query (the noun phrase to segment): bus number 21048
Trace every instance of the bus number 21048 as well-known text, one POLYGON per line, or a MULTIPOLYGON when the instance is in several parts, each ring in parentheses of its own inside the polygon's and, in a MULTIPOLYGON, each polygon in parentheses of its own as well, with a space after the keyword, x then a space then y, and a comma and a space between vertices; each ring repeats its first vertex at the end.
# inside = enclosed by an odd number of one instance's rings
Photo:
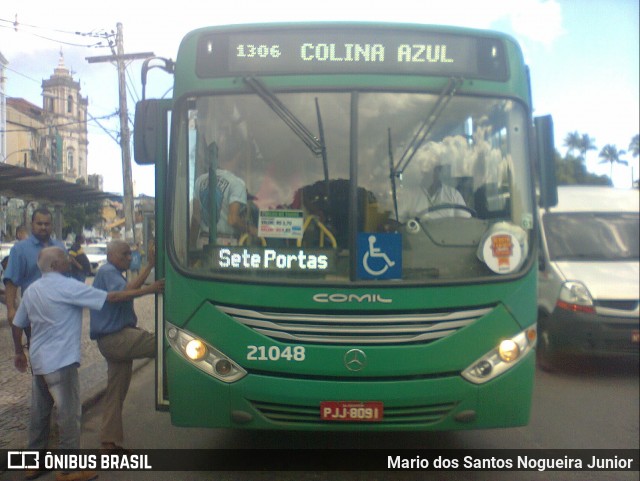
POLYGON ((305 347, 301 346, 287 346, 283 348, 276 346, 263 346, 247 345, 247 361, 278 361, 283 360, 300 362, 305 360, 305 347))

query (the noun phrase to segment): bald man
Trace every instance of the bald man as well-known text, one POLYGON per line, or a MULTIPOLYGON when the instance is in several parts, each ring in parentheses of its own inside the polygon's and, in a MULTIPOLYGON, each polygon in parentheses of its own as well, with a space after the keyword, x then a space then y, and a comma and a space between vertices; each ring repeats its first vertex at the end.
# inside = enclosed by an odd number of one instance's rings
MULTIPOLYGON (((104 398, 104 406, 101 433, 101 446, 104 451, 123 454, 127 451, 122 446, 124 436, 123 429, 122 410, 131 380, 133 359, 148 358, 155 357, 156 342, 154 334, 137 327, 137 318, 132 301, 118 303, 106 302, 101 311, 91 311, 90 337, 97 341, 99 350, 107 360, 108 372, 107 387, 104 398)), ((144 284, 152 269, 155 259, 155 248, 152 244, 148 250, 148 263, 136 278, 128 283, 122 274, 130 268, 132 257, 130 245, 120 239, 107 244, 107 263, 100 268, 95 277, 93 286, 115 295, 131 290, 135 291, 142 295, 163 292, 164 281, 160 280, 146 286, 144 284)))

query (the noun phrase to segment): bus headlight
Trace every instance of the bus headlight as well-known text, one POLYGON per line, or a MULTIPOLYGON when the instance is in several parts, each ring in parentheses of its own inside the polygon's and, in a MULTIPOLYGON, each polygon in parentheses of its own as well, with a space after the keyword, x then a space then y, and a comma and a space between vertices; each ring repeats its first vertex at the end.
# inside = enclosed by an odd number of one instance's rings
POLYGON ((198 339, 193 339, 186 344, 185 349, 185 353, 189 359, 194 361, 198 361, 202 359, 206 356, 207 352, 207 347, 203 342, 198 339))
POLYGON ((477 360, 462 372, 462 376, 467 380, 475 384, 481 384, 495 378, 515 366, 528 352, 532 350, 536 342, 536 329, 535 325, 508 339, 502 340, 498 346, 477 360))
POLYGON ((519 345, 512 339, 508 339, 501 342, 498 348, 498 352, 501 359, 505 362, 510 362, 514 361, 518 358, 520 354, 519 349, 519 345))
POLYGON ((244 377, 248 373, 241 367, 223 353, 190 333, 167 323, 165 331, 170 346, 180 355, 194 366, 217 379, 227 383, 232 383, 244 377))

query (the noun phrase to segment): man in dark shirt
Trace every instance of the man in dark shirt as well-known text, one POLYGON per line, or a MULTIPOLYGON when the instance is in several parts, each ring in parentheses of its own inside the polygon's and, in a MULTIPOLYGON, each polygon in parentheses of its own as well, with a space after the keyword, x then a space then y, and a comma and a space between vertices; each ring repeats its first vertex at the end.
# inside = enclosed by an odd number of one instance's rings
MULTIPOLYGON (((99 349, 108 362, 108 383, 104 398, 104 408, 101 432, 102 449, 122 453, 123 431, 122 410, 131 379, 133 359, 155 357, 156 342, 155 335, 137 327, 137 317, 134 310, 133 300, 126 302, 107 302, 100 311, 91 311, 90 328, 90 337, 97 341, 99 349)), ((138 296, 161 292, 164 287, 164 280, 157 281, 147 286, 143 285, 149 275, 155 260, 155 249, 152 245, 148 250, 148 258, 149 262, 137 277, 128 284, 122 273, 128 270, 132 260, 130 247, 126 242, 118 240, 107 244, 107 263, 99 269, 92 286, 110 292, 119 292, 127 290, 138 290, 138 296)))

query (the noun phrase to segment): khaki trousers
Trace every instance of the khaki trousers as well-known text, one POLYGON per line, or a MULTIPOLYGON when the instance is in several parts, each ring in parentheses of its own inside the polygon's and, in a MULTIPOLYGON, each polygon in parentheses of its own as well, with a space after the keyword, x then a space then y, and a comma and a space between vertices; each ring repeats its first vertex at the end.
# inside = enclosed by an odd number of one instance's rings
POLYGON ((139 328, 127 327, 118 332, 101 337, 97 340, 98 348, 107 361, 108 367, 108 383, 104 398, 104 407, 101 432, 101 442, 121 445, 124 439, 122 414, 123 406, 131 380, 133 359, 154 358, 156 354, 156 344, 155 335, 139 328))

